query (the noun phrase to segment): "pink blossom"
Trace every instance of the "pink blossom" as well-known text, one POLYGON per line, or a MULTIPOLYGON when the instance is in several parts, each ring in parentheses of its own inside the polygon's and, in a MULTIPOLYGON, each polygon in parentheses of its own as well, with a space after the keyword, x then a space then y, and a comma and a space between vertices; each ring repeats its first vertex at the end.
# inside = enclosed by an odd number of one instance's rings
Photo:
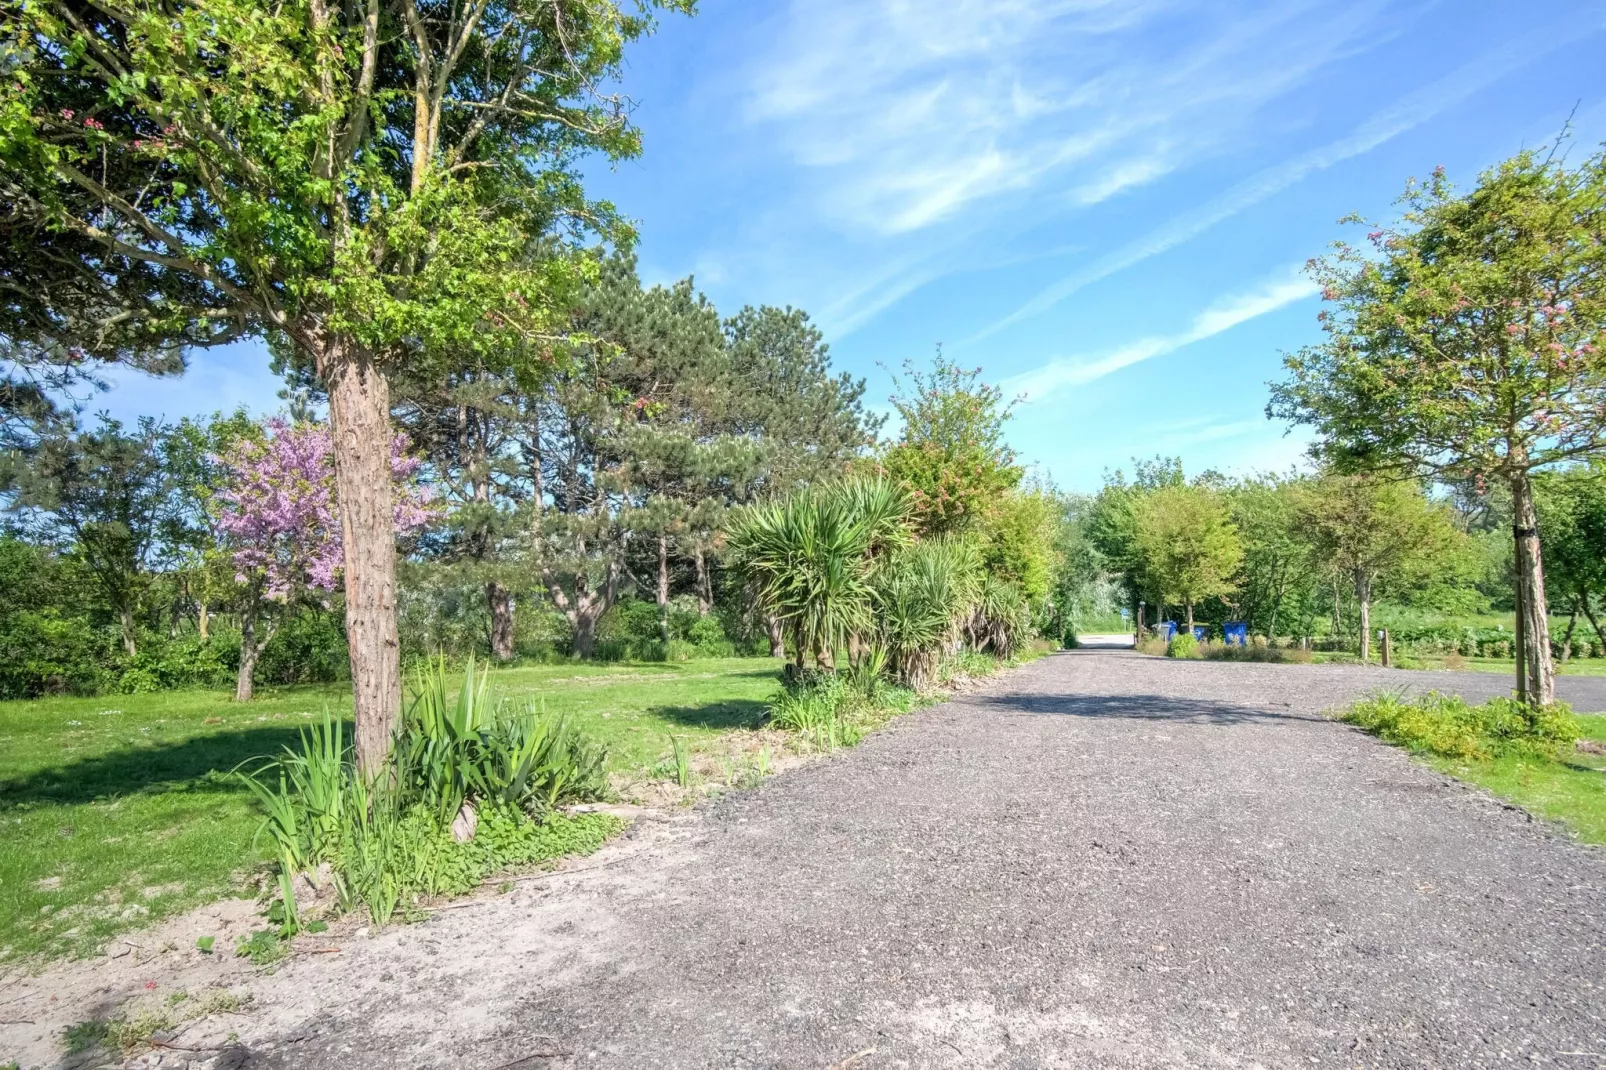
MULTIPOLYGON (((343 552, 330 433, 326 426, 314 424, 290 425, 281 419, 267 422, 269 437, 263 441, 242 441, 220 461, 228 474, 226 487, 220 494, 219 526, 235 547, 233 558, 240 582, 262 578, 268 597, 283 601, 307 586, 331 591, 339 586, 343 552)), ((416 485, 415 475, 421 462, 405 454, 406 437, 399 434, 392 440, 393 518, 396 532, 403 535, 424 527, 432 516, 427 493, 416 485)))

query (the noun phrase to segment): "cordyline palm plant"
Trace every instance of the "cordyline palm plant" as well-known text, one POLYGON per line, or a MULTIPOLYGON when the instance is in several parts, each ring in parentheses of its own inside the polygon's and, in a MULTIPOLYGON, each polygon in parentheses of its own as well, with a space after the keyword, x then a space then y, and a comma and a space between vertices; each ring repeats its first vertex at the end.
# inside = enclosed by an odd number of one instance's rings
POLYGON ((893 669, 901 684, 919 692, 929 684, 943 648, 949 644, 961 620, 968 614, 978 588, 979 558, 971 544, 962 540, 938 539, 919 542, 902 548, 878 569, 873 586, 875 611, 880 639, 889 653, 893 669))
POLYGON ((1008 658, 1014 653, 1031 626, 1031 612, 1029 604, 1017 585, 988 575, 983 580, 971 622, 972 645, 977 649, 989 648, 997 657, 1008 658))
POLYGON ((904 490, 881 478, 855 478, 804 489, 779 500, 750 507, 733 519, 729 539, 733 567, 754 589, 762 606, 780 620, 794 644, 794 671, 801 673, 811 653, 818 667, 828 667, 833 650, 868 630, 870 619, 870 575, 879 559, 909 540, 906 523, 912 511, 904 490))

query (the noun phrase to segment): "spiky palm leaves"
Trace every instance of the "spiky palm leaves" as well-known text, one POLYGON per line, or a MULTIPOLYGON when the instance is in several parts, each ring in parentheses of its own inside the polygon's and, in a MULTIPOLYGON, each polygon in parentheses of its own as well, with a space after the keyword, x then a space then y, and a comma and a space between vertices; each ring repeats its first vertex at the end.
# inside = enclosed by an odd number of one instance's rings
POLYGON ((906 522, 911 504, 902 489, 882 479, 854 479, 805 489, 778 501, 751 507, 734 518, 728 541, 735 570, 753 585, 761 604, 780 619, 793 638, 796 665, 801 670, 809 653, 823 666, 834 648, 868 629, 870 621, 870 576, 879 559, 907 540, 906 522))
POLYGON ((971 626, 973 644, 977 649, 990 648, 998 657, 1011 657, 1031 627, 1031 613, 1029 604, 1019 588, 1015 584, 987 576, 982 583, 971 626))
POLYGON ((941 651, 972 604, 980 580, 979 558, 967 542, 940 539, 920 542, 906 547, 877 571, 873 590, 878 633, 888 651, 900 683, 917 691, 927 687, 941 651))

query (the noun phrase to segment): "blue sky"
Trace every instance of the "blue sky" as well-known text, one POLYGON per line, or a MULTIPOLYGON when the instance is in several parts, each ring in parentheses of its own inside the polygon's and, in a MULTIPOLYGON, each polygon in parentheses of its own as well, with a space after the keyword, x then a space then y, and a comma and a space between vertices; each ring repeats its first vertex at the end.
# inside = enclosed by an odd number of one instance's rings
MULTIPOLYGON (((1318 303, 1299 267, 1345 231, 1335 220, 1351 212, 1386 217, 1406 178, 1442 165, 1463 185, 1496 159, 1552 138, 1576 106, 1577 154, 1606 139, 1606 0, 1441 0, 1434 2, 1346 0, 702 0, 695 19, 670 18, 630 55, 625 83, 647 146, 641 159, 594 169, 590 187, 640 224, 643 278, 666 282, 690 274, 728 315, 749 302, 805 307, 826 331, 837 364, 870 379, 872 404, 885 409, 886 366, 927 359, 935 345, 1025 397, 1010 434, 1021 455, 1064 487, 1086 490, 1135 455, 1183 454, 1191 471, 1283 468, 1299 459, 1303 442, 1264 418, 1265 383, 1279 374, 1281 352, 1315 340, 1318 303)), ((263 348, 248 344, 197 356, 184 380, 157 383, 124 373, 103 403, 117 415, 181 415, 244 403, 264 413, 277 406, 263 348)))

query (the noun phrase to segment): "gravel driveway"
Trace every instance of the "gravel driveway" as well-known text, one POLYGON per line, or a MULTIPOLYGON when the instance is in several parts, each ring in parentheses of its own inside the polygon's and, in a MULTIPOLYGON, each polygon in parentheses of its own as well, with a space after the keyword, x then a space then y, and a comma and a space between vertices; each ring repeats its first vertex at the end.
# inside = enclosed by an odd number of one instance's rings
MULTIPOLYGON (((1312 1067, 1606 1066, 1606 853, 1574 844, 1515 810, 1449 781, 1319 712, 1380 683, 1497 694, 1507 681, 1490 675, 1169 661, 1115 650, 1053 655, 961 698, 906 717, 855 749, 639 833, 580 874, 525 885, 504 897, 350 945, 345 955, 297 960, 261 990, 263 1016, 223 1065, 308 1068, 491 1067, 1312 1067)), ((1606 679, 1564 678, 1561 692, 1581 709, 1606 709, 1606 679)))

